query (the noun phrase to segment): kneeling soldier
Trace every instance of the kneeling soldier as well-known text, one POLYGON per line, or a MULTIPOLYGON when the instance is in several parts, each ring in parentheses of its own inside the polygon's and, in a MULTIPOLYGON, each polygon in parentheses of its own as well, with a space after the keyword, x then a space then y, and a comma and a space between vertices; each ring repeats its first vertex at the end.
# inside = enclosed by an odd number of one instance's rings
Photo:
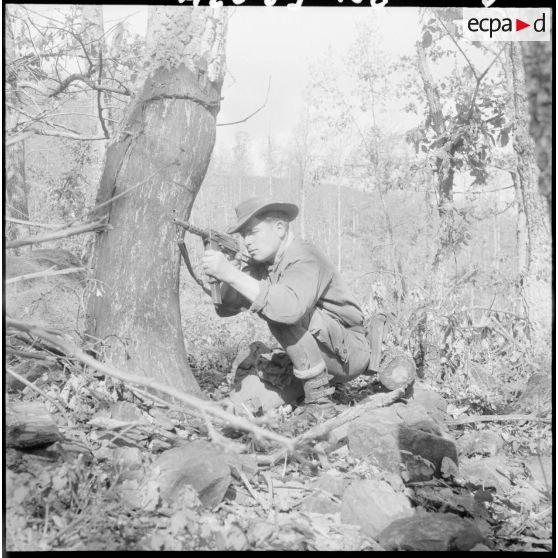
MULTIPOLYGON (((365 334, 363 313, 335 267, 315 245, 294 236, 289 224, 298 216, 298 207, 291 203, 265 201, 259 198, 249 198, 236 208, 237 223, 227 233, 240 233, 252 262, 241 270, 218 251, 206 250, 203 260, 203 267, 206 274, 222 282, 221 294, 222 304, 216 306, 217 314, 225 318, 246 309, 256 313, 267 322, 270 331, 292 362, 294 376, 273 384, 254 377, 230 397, 238 409, 243 402, 256 398, 266 401, 264 410, 304 397, 305 404, 321 405, 329 403, 334 387, 329 384, 344 382, 366 372, 371 361, 371 347, 365 334)), ((372 360, 378 361, 378 355, 373 356, 372 360)))

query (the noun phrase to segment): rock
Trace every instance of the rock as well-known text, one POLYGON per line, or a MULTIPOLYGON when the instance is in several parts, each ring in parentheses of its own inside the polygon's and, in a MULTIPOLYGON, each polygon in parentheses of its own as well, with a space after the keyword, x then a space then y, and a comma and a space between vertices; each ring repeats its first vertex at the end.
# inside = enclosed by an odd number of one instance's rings
POLYGON ((13 402, 8 404, 5 417, 6 437, 6 447, 22 449, 27 448, 34 448, 49 445, 62 439, 60 432, 53 418, 42 404, 36 401, 31 402, 13 402))
POLYGON ((139 479, 143 478, 144 471, 142 457, 142 453, 139 448, 131 447, 119 447, 113 450, 113 463, 119 473, 122 480, 139 479))
POLYGON ((332 501, 332 495, 320 491, 310 495, 303 500, 301 504, 301 510, 307 512, 323 514, 335 514, 340 512, 341 508, 341 504, 337 501, 332 501))
POLYGON ((348 444, 350 455, 356 458, 366 458, 373 464, 384 470, 399 473, 400 471, 400 454, 397 440, 391 428, 386 432, 385 428, 380 424, 372 424, 366 420, 364 421, 358 420, 349 425, 348 430, 348 444))
POLYGON ((351 483, 344 493, 341 506, 341 521, 348 524, 359 525, 364 533, 374 538, 386 527, 397 519, 409 518, 414 514, 409 501, 404 495, 396 493, 385 481, 363 480, 351 483))
POLYGON ((316 479, 315 485, 316 489, 330 494, 337 497, 341 497, 342 496, 346 486, 346 482, 343 476, 339 474, 335 474, 332 472, 327 472, 316 479))
MULTIPOLYGON (((51 371, 50 367, 45 364, 44 361, 30 359, 22 362, 15 368, 15 372, 30 382, 34 382, 42 376, 42 375, 51 371)), ((18 380, 10 374, 6 374, 6 384, 9 389, 16 391, 20 391, 27 387, 26 385, 18 380)))
POLYGON ((149 414, 154 420, 157 425, 166 430, 171 432, 175 430, 175 425, 165 412, 160 409, 154 407, 149 410, 149 414))
POLYGON ((480 455, 493 456, 499 454, 503 449, 504 443, 502 438, 498 433, 488 430, 482 430, 480 431, 469 431, 459 438, 457 442, 457 446, 461 454, 465 456, 480 455))
POLYGON ((223 457, 223 452, 211 443, 199 440, 182 445, 164 452, 152 465, 152 473, 148 478, 147 482, 154 481, 158 484, 161 498, 172 505, 182 485, 191 485, 197 492, 201 502, 210 508, 221 502, 231 482, 231 475, 229 467, 223 457))
POLYGON ((525 464, 537 484, 541 487, 550 492, 552 492, 553 484, 553 471, 552 456, 531 456, 525 460, 525 464))
POLYGON ((515 411, 531 413, 538 415, 544 415, 552 411, 552 385, 551 376, 546 374, 535 373, 529 379, 525 387, 515 406, 515 411))
POLYGON ((400 519, 393 522, 379 534, 378 541, 386 550, 413 551, 450 551, 454 550, 467 551, 479 544, 484 542, 484 537, 472 522, 449 513, 422 513, 410 518, 400 519))
POLYGON ((444 416, 447 412, 447 402, 438 392, 419 386, 415 385, 413 394, 411 401, 423 407, 427 413, 436 415, 436 419, 440 415, 444 416))
MULTIPOLYGON (((357 458, 365 458, 385 471, 400 472, 400 463, 404 462, 416 464, 416 460, 408 457, 409 453, 432 462, 433 466, 431 476, 426 478, 422 473, 417 478, 412 475, 404 480, 425 480, 435 474, 441 476, 443 459, 448 457, 457 465, 457 451, 453 441, 437 434, 438 430, 432 420, 427 417, 416 423, 404 423, 399 416, 400 410, 395 404, 391 410, 381 409, 352 422, 348 427, 347 433, 350 455, 357 458)), ((412 464, 411 469, 414 471, 419 470, 412 464)), ((408 413, 407 420, 412 417, 408 413)), ((418 416, 413 414, 414 420, 418 416)))
POLYGON ((442 460, 446 457, 452 460, 457 466, 458 460, 456 447, 453 441, 418 429, 402 426, 398 434, 398 441, 400 449, 421 457, 429 461, 434 465, 436 474, 440 476, 441 472, 442 460))
POLYGON ((108 416, 114 420, 125 422, 138 422, 138 421, 147 423, 146 419, 136 405, 126 401, 120 401, 110 405, 108 412, 108 416))
POLYGON ((460 463, 460 476, 466 481, 474 486, 484 489, 493 488, 502 494, 510 490, 511 484, 508 478, 498 472, 497 467, 505 467, 505 463, 499 455, 494 457, 485 458, 479 457, 462 459, 460 463))

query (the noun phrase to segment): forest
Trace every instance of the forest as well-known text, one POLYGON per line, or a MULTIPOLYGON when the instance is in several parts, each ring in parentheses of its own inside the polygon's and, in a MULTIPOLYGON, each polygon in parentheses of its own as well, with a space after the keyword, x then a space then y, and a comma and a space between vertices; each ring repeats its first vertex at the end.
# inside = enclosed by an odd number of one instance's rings
POLYGON ((469 42, 463 39, 459 8, 414 8, 419 37, 410 55, 389 50, 376 14, 356 17, 346 48, 323 48, 320 57, 308 62, 300 106, 293 106, 288 134, 254 138, 246 125, 273 111, 273 62, 265 98, 232 123, 219 117, 231 87, 244 87, 227 69, 227 47, 246 7, 148 6, 146 32, 138 32, 125 18, 108 22, 101 5, 4 5, 4 127, 5 551, 94 550, 398 550, 553 551, 553 339, 554 331, 552 137, 552 42, 469 42), (389 391, 365 375, 336 388, 333 398, 340 415, 315 424, 297 420, 297 408, 288 404, 264 413, 234 414, 224 403, 241 375, 259 373, 254 342, 276 345, 264 321, 250 311, 222 319, 199 283, 203 242, 173 224, 173 217, 222 232, 234 221, 234 207, 251 195, 294 202, 300 209, 294 233, 318 245, 345 279, 369 322, 378 312, 388 316, 384 350, 405 351, 415 362, 417 379, 408 387, 389 391), (183 237, 195 276, 186 271, 177 243, 183 237))

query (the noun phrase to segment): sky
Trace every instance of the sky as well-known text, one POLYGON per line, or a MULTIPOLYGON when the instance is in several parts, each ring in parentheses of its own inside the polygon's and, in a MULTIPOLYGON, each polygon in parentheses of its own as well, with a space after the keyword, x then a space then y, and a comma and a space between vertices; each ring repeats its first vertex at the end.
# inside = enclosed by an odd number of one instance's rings
MULTIPOLYGON (((261 156, 269 133, 277 143, 286 143, 296 124, 302 101, 302 93, 309 80, 308 66, 323 57, 330 46, 334 53, 344 53, 354 39, 355 26, 359 20, 380 19, 383 47, 390 52, 401 54, 413 54, 418 36, 418 12, 417 8, 387 7, 381 8, 361 7, 311 7, 306 5, 296 10, 279 7, 262 7, 237 7, 229 21, 226 50, 227 72, 222 92, 224 98, 217 123, 233 122, 245 118, 263 104, 271 76, 271 87, 267 104, 258 114, 245 123, 239 125, 218 127, 216 149, 226 149, 232 147, 236 133, 243 131, 249 134, 253 145, 252 158, 257 171, 263 164, 261 156)), ((131 30, 144 35, 147 21, 147 5, 105 5, 104 10, 105 30, 124 17, 131 30)))

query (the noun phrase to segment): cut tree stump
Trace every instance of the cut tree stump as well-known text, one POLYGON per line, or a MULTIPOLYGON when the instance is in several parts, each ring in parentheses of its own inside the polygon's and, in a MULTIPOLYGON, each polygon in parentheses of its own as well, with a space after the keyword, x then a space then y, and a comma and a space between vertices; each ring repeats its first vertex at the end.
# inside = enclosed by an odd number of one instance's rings
POLYGON ((14 402, 8 403, 5 416, 6 426, 6 446, 10 448, 22 449, 33 448, 44 446, 51 444, 62 439, 60 432, 52 417, 41 403, 37 402, 14 402))

